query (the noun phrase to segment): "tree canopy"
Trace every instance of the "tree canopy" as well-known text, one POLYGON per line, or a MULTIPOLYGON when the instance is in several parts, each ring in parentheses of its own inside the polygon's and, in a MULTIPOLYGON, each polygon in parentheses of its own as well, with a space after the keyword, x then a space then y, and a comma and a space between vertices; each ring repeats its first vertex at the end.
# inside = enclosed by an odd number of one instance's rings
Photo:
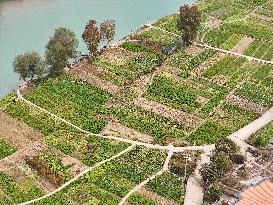
POLYGON ((49 70, 51 75, 59 74, 63 72, 63 70, 68 63, 70 59, 74 59, 77 57, 78 53, 76 49, 77 49, 78 45, 78 41, 73 31, 69 29, 60 27, 60 28, 56 29, 54 34, 50 39, 46 47, 45 55, 46 57, 46 62, 49 66, 49 70))
POLYGON ((90 53, 96 53, 101 40, 100 37, 100 32, 96 25, 96 21, 94 20, 89 20, 82 35, 82 37, 84 41, 87 45, 88 49, 89 49, 90 53))
POLYGON ((182 31, 182 38, 183 42, 187 45, 190 45, 195 38, 197 37, 198 31, 201 21, 201 15, 196 5, 191 6, 185 5, 181 7, 180 6, 180 11, 179 18, 177 26, 180 31, 182 31))
POLYGON ((20 79, 22 79, 25 81, 29 80, 28 79, 32 81, 35 79, 33 78, 40 78, 44 75, 46 71, 46 67, 44 62, 37 52, 33 52, 28 52, 24 54, 16 56, 14 60, 13 65, 14 72, 18 73, 20 75, 20 79))
POLYGON ((116 25, 114 20, 107 20, 103 22, 102 22, 100 26, 100 37, 102 41, 107 43, 107 45, 114 39, 115 33, 115 29, 116 25))

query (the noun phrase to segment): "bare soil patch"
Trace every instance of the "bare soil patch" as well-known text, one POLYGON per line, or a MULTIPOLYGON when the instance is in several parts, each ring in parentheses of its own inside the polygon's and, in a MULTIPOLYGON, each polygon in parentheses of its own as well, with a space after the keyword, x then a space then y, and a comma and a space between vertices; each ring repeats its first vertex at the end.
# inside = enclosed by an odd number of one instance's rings
POLYGON ((0 171, 2 171, 9 176, 11 176, 16 182, 20 184, 24 184, 26 181, 30 179, 39 187, 46 193, 48 193, 56 189, 57 187, 52 184, 48 181, 47 176, 39 176, 36 171, 33 170, 26 164, 25 159, 31 157, 36 156, 41 152, 47 149, 48 148, 44 145, 38 142, 34 142, 27 147, 18 151, 12 155, 1 160, 0 163, 0 171))
POLYGON ((269 109, 253 102, 251 102, 247 100, 246 100, 234 95, 232 95, 230 96, 225 100, 228 102, 234 105, 236 105, 240 107, 249 111, 254 112, 260 114, 262 114, 268 110, 269 109))
POLYGON ((36 141, 38 141, 42 138, 42 134, 34 130, 24 123, 19 121, 0 110, 0 119, 1 123, 0 130, 0 135, 9 143, 13 145, 17 148, 20 149, 24 148, 29 145, 36 141))
POLYGON ((199 47, 194 45, 189 47, 188 46, 185 50, 185 52, 187 55, 194 56, 195 56, 202 52, 204 49, 201 47, 199 47))
POLYGON ((218 27, 221 25, 221 20, 217 19, 219 18, 215 18, 213 19, 212 19, 206 22, 206 27, 208 28, 212 28, 210 29, 218 27))
POLYGON ((83 64, 83 65, 75 69, 70 70, 68 73, 80 79, 84 80, 89 83, 92 84, 93 84, 115 95, 116 94, 120 92, 121 88, 115 85, 108 81, 101 79, 98 77, 96 75, 103 71, 102 69, 91 65, 85 64, 83 64))
POLYGON ((106 135, 110 135, 119 137, 126 138, 143 142, 147 143, 151 143, 155 140, 154 139, 152 136, 145 134, 142 133, 130 128, 126 127, 119 123, 115 122, 109 122, 108 124, 103 130, 101 134, 106 135))
POLYGON ((198 96, 198 99, 197 97, 196 102, 202 104, 202 105, 206 104, 209 100, 209 99, 202 96, 198 96))
POLYGON ((127 63, 127 61, 137 56, 139 54, 132 52, 128 51, 124 49, 117 47, 113 48, 111 48, 103 51, 103 52, 100 56, 100 57, 109 61, 114 64, 123 65, 127 63))
POLYGON ((147 89, 151 81, 152 77, 152 75, 144 75, 146 76, 142 76, 133 83, 130 89, 139 96, 141 96, 147 89))
POLYGON ((221 75, 217 75, 213 77, 212 82, 214 82, 218 84, 224 84, 227 80, 228 79, 224 76, 220 74, 221 75))
POLYGON ((75 176, 82 172, 88 168, 89 167, 85 165, 80 161, 70 156, 66 156, 62 158, 62 162, 64 166, 72 165, 71 166, 71 168, 67 169, 75 176))
POLYGON ((155 193, 150 191, 144 187, 141 187, 137 192, 142 195, 162 205, 180 205, 174 201, 163 197, 158 195, 158 194, 155 193))
POLYGON ((138 98, 134 100, 134 104, 135 104, 142 107, 144 109, 155 113, 167 118, 171 120, 179 123, 184 124, 189 127, 196 127, 200 122, 201 124, 201 119, 198 118, 193 116, 188 115, 188 114, 178 110, 174 109, 162 104, 152 101, 150 101, 144 98, 138 98))
POLYGON ((254 40, 254 39, 247 36, 244 36, 232 49, 231 51, 234 52, 241 54, 245 53, 244 52, 254 40))
POLYGON ((273 17, 261 15, 260 14, 252 13, 251 16, 255 18, 259 18, 258 19, 272 23, 273 23, 273 17))

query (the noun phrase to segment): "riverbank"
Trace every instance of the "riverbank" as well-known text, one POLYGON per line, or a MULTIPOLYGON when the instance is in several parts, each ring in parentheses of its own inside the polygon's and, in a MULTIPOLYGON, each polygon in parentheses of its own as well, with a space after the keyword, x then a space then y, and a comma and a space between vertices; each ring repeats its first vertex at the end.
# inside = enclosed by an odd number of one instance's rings
MULTIPOLYGON (((147 17, 152 20, 176 11, 179 7, 181 3, 190 3, 194 1, 190 0, 184 1, 175 0, 170 3, 163 0, 151 0, 147 1, 143 0, 137 1, 130 3, 126 0, 118 0, 110 7, 108 0, 97 1, 71 0, 69 4, 64 0, 55 1, 54 3, 40 0, 24 0, 20 1, 13 0, 3 3, 1 1, 0 6, 1 13, 0 20, 1 33, 0 42, 0 99, 18 87, 21 82, 18 80, 18 76, 12 71, 12 62, 15 56, 25 52, 34 50, 43 56, 44 52, 44 47, 55 29, 60 26, 70 28, 75 32, 78 39, 81 40, 81 33, 83 32, 84 26, 89 19, 96 19, 99 23, 108 18, 116 20, 117 26, 117 30, 116 41, 122 38, 140 25, 146 23, 147 17), (132 7, 134 7, 134 11, 142 11, 140 12, 132 12, 132 7), (20 33, 20 38, 17 37, 20 33)), ((83 42, 80 40, 79 50, 85 53, 87 50, 83 42)))

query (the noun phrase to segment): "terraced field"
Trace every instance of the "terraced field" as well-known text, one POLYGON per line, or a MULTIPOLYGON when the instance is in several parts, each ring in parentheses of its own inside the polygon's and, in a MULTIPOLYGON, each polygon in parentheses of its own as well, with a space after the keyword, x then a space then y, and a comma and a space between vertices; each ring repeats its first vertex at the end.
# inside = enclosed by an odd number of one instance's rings
MULTIPOLYGON (((183 204, 185 196, 185 187, 188 177, 194 170, 199 159, 194 160, 194 165, 190 173, 184 174, 188 153, 181 156, 182 162, 175 164, 171 146, 184 147, 195 145, 210 145, 230 135, 259 117, 273 106, 273 63, 264 64, 239 56, 206 48, 200 44, 205 43, 218 48, 268 61, 273 60, 272 23, 259 18, 253 14, 270 17, 271 5, 266 0, 252 1, 239 0, 232 3, 226 1, 203 0, 198 5, 202 12, 203 25, 198 38, 191 47, 173 50, 170 54, 163 51, 178 40, 181 33, 176 29, 177 14, 164 17, 151 25, 147 25, 128 37, 115 47, 106 49, 94 60, 72 69, 55 79, 46 79, 30 90, 22 92, 25 100, 16 93, 12 93, 0 102, 1 111, 30 127, 37 132, 37 138, 32 137, 29 144, 25 141, 26 147, 16 147, 7 142, 0 131, 0 204, 17 204, 48 194, 48 196, 32 203, 38 205, 75 204, 110 205, 119 204, 125 198, 125 204, 138 205, 174 205, 183 204), (128 195, 137 185, 143 186, 128 195), (182 169, 172 169, 174 164, 182 169), (133 143, 142 142, 141 146, 133 143), (8 163, 11 158, 15 163, 8 163), (54 192, 58 187, 62 189, 54 192)), ((249 137, 248 142, 256 146, 266 146, 272 134, 272 123, 249 137)))

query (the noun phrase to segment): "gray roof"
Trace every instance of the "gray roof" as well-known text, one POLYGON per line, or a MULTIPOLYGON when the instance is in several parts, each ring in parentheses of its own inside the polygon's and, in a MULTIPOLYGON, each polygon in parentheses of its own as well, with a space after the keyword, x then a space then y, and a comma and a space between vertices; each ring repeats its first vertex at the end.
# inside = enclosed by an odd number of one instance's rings
POLYGON ((270 141, 270 145, 271 143, 273 146, 273 136, 270 141))

